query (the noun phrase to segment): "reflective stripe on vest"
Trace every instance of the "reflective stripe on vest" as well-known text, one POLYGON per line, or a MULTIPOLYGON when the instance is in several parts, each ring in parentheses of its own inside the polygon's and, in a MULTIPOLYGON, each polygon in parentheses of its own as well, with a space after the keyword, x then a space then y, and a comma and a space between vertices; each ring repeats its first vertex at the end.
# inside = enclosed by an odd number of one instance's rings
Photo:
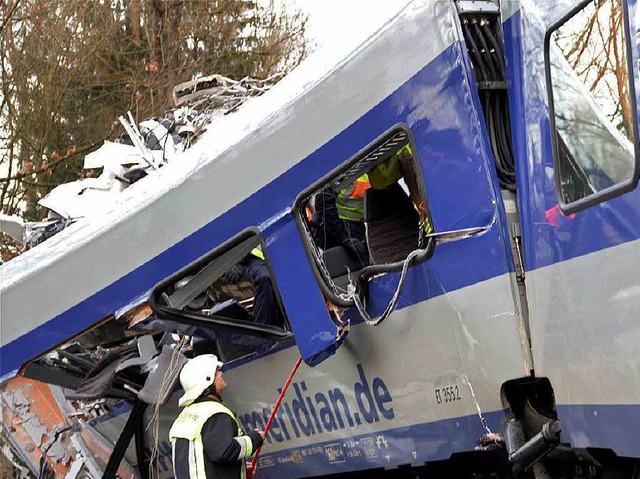
POLYGON ((204 425, 209 418, 216 414, 221 413, 227 414, 234 420, 238 427, 237 439, 241 446, 242 453, 239 459, 241 463, 241 479, 246 479, 246 468, 245 459, 253 454, 251 438, 244 436, 237 418, 233 412, 220 402, 214 401, 206 401, 198 403, 194 403, 184 408, 172 425, 168 435, 175 453, 175 442, 177 438, 187 439, 189 443, 189 474, 191 479, 206 479, 205 459, 201 433, 204 425))
POLYGON ((341 189, 337 195, 336 204, 338 215, 341 219, 352 221, 362 221, 364 218, 364 193, 370 186, 368 176, 365 174, 358 178, 351 187, 341 189))
POLYGON ((265 259, 264 253, 262 251, 259 247, 255 247, 257 248, 252 249, 251 254, 260 259, 264 261, 265 259))

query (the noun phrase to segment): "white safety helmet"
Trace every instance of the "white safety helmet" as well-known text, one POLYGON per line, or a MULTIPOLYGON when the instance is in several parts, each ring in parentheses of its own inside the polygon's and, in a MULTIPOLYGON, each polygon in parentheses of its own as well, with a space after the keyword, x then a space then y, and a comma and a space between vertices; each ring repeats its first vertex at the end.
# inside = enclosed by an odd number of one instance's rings
POLYGON ((188 406, 204 392, 214 381, 216 372, 223 365, 214 354, 204 354, 191 359, 184 365, 180 373, 179 379, 185 393, 179 400, 179 406, 184 407, 188 406))

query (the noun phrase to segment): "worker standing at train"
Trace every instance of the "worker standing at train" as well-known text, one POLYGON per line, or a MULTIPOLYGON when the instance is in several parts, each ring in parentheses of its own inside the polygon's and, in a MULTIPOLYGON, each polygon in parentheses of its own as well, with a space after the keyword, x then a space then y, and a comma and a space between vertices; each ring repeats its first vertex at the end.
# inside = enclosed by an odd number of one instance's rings
POLYGON ((263 444, 264 432, 256 430, 244 433, 236 416, 222 401, 222 393, 227 385, 221 370, 222 364, 214 354, 204 354, 189 360, 182 369, 180 375, 180 382, 185 392, 179 401, 179 406, 184 408, 172 426, 169 434, 173 451, 174 479, 246 479, 246 460, 263 444))
POLYGON ((364 222, 364 195, 366 190, 370 187, 370 183, 367 174, 365 174, 356 179, 353 184, 338 191, 336 199, 336 207, 339 218, 342 220, 348 233, 346 238, 343 239, 342 244, 355 254, 363 265, 369 264, 369 257, 366 242, 366 236, 364 222))
POLYGON ((243 277, 247 277, 253 286, 255 299, 252 314, 255 324, 270 325, 281 327, 284 325, 284 317, 278 303, 275 290, 265 259, 265 255, 260 247, 256 247, 246 256, 228 270, 223 277, 229 284, 239 284, 243 277))
POLYGON ((331 188, 326 188, 315 196, 315 217, 310 223, 316 245, 324 250, 339 246, 343 246, 364 266, 370 262, 366 242, 366 237, 364 221, 364 194, 370 185, 366 174, 358 178, 351 184, 336 192, 331 188))

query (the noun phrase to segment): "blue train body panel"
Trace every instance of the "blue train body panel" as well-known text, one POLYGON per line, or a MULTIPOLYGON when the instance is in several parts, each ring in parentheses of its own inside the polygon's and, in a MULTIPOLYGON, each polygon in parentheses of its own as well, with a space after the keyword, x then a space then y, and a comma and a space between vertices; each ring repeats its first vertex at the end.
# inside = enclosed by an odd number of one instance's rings
MULTIPOLYGON (((635 348, 640 338, 640 325, 635 317, 639 295, 640 194, 633 184, 622 193, 569 214, 563 214, 556 180, 555 141, 545 50, 547 32, 585 2, 545 0, 501 2, 501 21, 512 144, 517 187, 517 209, 508 202, 497 171, 491 128, 483 115, 483 93, 478 89, 456 2, 410 1, 353 49, 327 60, 314 56, 257 104, 222 122, 223 140, 204 137, 177 180, 161 171, 157 183, 93 223, 77 226, 3 267, 8 281, 4 286, 0 377, 8 381, 25 365, 125 308, 145 301, 154 286, 248 231, 258 232, 295 343, 229 362, 224 368, 230 385, 225 397, 246 428, 263 428, 284 380, 299 354, 306 360, 276 417, 259 463, 264 478, 298 478, 448 459, 452 454, 473 451, 483 434, 503 432, 510 406, 505 390, 512 383, 528 384, 542 377, 550 380, 556 415, 563 423, 562 440, 577 448, 604 448, 629 457, 640 457, 640 441, 634 425, 640 411, 640 383, 635 379, 639 365, 635 348), (436 233, 478 228, 480 233, 437 244, 429 258, 409 267, 396 309, 384 323, 371 328, 355 307, 346 308, 343 318, 351 323, 346 338, 327 309, 327 298, 296 215, 303 192, 355 162, 397 129, 407 133, 422 173, 429 213, 436 233), (513 214, 517 216, 521 249, 514 247, 513 214), (43 304, 21 304, 40 292, 43 304), (111 245, 101 262, 94 254, 111 245), (518 270, 522 253, 524 279, 518 270)), ((397 269, 368 279, 367 308, 372 316, 380 315, 391 301, 403 273, 397 269)), ((630 33, 639 29, 636 0, 624 0, 630 33)), ((639 51, 634 32, 631 64, 635 85, 640 84, 639 51)), ((171 403, 164 415, 178 412, 171 403)))

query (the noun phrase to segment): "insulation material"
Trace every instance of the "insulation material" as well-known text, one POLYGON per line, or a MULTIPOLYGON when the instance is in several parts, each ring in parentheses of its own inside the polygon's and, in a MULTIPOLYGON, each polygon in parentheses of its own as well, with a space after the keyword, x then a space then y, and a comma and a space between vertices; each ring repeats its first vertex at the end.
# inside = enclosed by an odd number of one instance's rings
POLYGON ((15 378, 5 384, 1 394, 2 402, 2 424, 1 429, 4 434, 11 437, 10 445, 14 456, 18 457, 33 471, 39 470, 40 459, 44 453, 50 452, 48 463, 55 473, 55 477, 64 477, 68 470, 74 453, 73 449, 67 447, 68 443, 63 443, 60 448, 56 446, 57 441, 53 442, 55 431, 66 425, 67 421, 51 391, 51 387, 46 384, 22 378, 15 378))
POLYGON ((61 463, 66 466, 69 465, 72 458, 75 453, 71 446, 70 434, 62 434, 56 442, 53 443, 47 452, 47 457, 53 461, 61 463))
POLYGON ((20 423, 35 445, 42 446, 43 438, 47 433, 47 429, 38 417, 34 415, 30 408, 31 402, 22 391, 18 390, 3 393, 3 400, 16 418, 16 422, 20 423))

